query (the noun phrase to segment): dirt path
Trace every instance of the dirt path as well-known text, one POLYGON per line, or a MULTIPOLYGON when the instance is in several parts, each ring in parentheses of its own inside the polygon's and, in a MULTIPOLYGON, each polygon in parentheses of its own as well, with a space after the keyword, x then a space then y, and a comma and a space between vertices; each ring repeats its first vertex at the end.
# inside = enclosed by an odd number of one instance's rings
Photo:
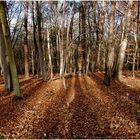
POLYGON ((56 80, 45 83, 40 80, 38 81, 33 78, 24 80, 21 81, 21 88, 24 99, 15 103, 16 102, 9 101, 10 94, 5 100, 5 103, 0 103, 0 107, 8 103, 7 107, 0 110, 0 112, 4 114, 0 116, 0 132, 3 132, 7 138, 73 138, 140 138, 140 123, 139 119, 140 115, 139 98, 138 100, 139 91, 134 91, 131 88, 115 82, 112 87, 107 87, 102 84, 102 75, 88 75, 90 76, 85 76, 77 77, 79 76, 72 77, 67 80, 68 86, 66 90, 63 87, 61 80, 56 80), (1 112, 8 107, 10 113, 6 114, 6 113, 1 112), (7 116, 4 118, 5 114, 7 116), (2 123, 5 122, 5 125, 2 123))

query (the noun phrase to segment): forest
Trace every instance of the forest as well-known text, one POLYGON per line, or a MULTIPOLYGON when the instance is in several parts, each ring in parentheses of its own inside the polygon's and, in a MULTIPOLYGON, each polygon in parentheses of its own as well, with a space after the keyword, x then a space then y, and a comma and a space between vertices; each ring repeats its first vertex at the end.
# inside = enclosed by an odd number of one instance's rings
POLYGON ((126 0, 121 1, 103 0, 96 0, 84 1, 80 0, 36 1, 27 1, 7 0, 5 1, 0 1, 0 139, 140 139, 140 46, 140 40, 139 36, 140 32, 140 1, 126 0))

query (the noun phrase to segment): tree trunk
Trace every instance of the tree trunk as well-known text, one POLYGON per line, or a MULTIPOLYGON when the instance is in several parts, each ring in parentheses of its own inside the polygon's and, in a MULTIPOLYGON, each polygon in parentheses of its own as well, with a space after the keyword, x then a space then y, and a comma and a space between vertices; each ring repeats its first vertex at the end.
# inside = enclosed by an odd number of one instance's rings
POLYGON ((99 28, 100 29, 99 34, 97 30, 97 46, 98 47, 97 50, 97 56, 96 60, 95 69, 97 71, 99 71, 101 62, 100 63, 101 59, 100 61, 101 55, 101 48, 103 44, 103 40, 104 30, 105 14, 104 8, 105 6, 105 2, 106 1, 102 0, 102 9, 100 17, 99 28))
POLYGON ((53 77, 53 71, 52 60, 50 46, 50 36, 48 26, 47 29, 47 41, 48 51, 49 61, 49 65, 51 72, 51 80, 53 77))
POLYGON ((137 72, 139 69, 139 57, 140 59, 139 54, 140 56, 139 48, 137 50, 137 72))
POLYGON ((81 10, 82 22, 81 26, 82 34, 81 38, 82 52, 82 58, 83 56, 82 60, 83 58, 82 63, 82 72, 85 73, 86 71, 86 57, 87 53, 86 46, 86 2, 83 1, 82 4, 81 10))
POLYGON ((133 79, 135 76, 135 72, 136 60, 136 56, 138 47, 137 34, 137 33, 134 34, 135 44, 133 56, 133 64, 132 68, 133 74, 133 79))
POLYGON ((41 2, 36 1, 37 14, 37 18, 38 32, 38 43, 39 41, 38 45, 39 57, 40 66, 42 75, 44 81, 46 81, 46 61, 45 63, 43 53, 42 42, 41 27, 42 14, 41 13, 41 2))
POLYGON ((25 59, 24 57, 25 61, 25 77, 29 77, 29 63, 28 58, 29 60, 28 55, 28 3, 26 0, 25 5, 25 10, 24 21, 25 35, 24 43, 25 41, 24 46, 24 55, 25 59))
POLYGON ((31 59, 32 69, 32 73, 34 76, 35 69, 34 71, 35 66, 33 65, 35 65, 34 60, 34 49, 32 45, 31 48, 31 59))
POLYGON ((10 30, 9 28, 7 19, 6 14, 5 8, 6 2, 2 1, 0 1, 0 19, 2 24, 2 28, 4 36, 5 46, 6 44, 6 49, 8 56, 8 60, 10 65, 10 69, 12 77, 13 89, 13 91, 16 97, 20 97, 20 93, 19 84, 17 72, 15 61, 13 52, 12 47, 12 45, 10 35, 10 30))
MULTIPOLYGON (((137 21, 138 23, 137 19, 138 21, 140 19, 138 17, 140 16, 138 15, 136 22, 135 20, 134 23, 134 37, 135 43, 133 57, 133 63, 132 67, 133 79, 135 76, 135 71, 136 63, 136 59, 138 47, 138 40, 137 36, 138 32, 138 26, 137 21)), ((138 1, 137 4, 138 6, 138 1)), ((139 9, 139 5, 138 8, 139 9)), ((138 12, 139 15, 139 11, 138 12)))
POLYGON ((65 29, 64 31, 65 16, 65 2, 67 1, 63 0, 63 9, 62 7, 63 10, 61 20, 61 37, 60 50, 60 77, 62 78, 64 75, 64 33, 65 29))
POLYGON ((6 46, 5 45, 2 29, 2 25, 0 20, 0 58, 2 69, 4 79, 5 87, 6 90, 10 90, 11 92, 12 88, 12 86, 11 79, 12 81, 10 73, 10 69, 9 65, 7 61, 6 50, 6 46))
MULTIPOLYGON (((82 70, 82 63, 83 59, 83 55, 82 51, 83 53, 81 42, 81 33, 82 35, 81 26, 81 19, 82 17, 81 12, 81 8, 82 4, 80 1, 79 6, 79 31, 78 44, 78 51, 77 49, 78 54, 77 59, 78 57, 78 63, 77 61, 78 65, 78 72, 79 76, 81 76, 82 70)), ((75 58, 76 60, 76 55, 75 58)))
POLYGON ((111 74, 113 65, 114 57, 114 47, 113 43, 114 37, 114 30, 115 14, 115 7, 116 3, 115 1, 111 1, 111 9, 109 17, 109 28, 108 43, 108 48, 107 57, 105 69, 105 74, 104 81, 105 85, 109 86, 111 82, 111 74))
POLYGON ((37 69, 38 69, 39 65, 38 67, 38 50, 36 38, 36 27, 34 13, 34 1, 32 1, 32 15, 33 29, 33 41, 34 49, 33 47, 32 52, 34 55, 33 59, 34 57, 34 65, 33 64, 32 62, 32 67, 34 66, 32 69, 33 70, 34 69, 34 70, 33 74, 38 72, 37 71, 37 70, 35 72, 35 69, 37 69), (35 64, 37 65, 36 68, 35 67, 35 64))
POLYGON ((128 39, 127 41, 130 25, 131 13, 131 9, 133 1, 129 1, 128 5, 128 9, 126 14, 125 25, 125 31, 124 36, 120 45, 119 53, 118 56, 117 65, 116 70, 117 68, 117 79, 120 80, 121 80, 122 76, 122 72, 125 55, 125 51, 127 46, 128 39))
POLYGON ((71 64, 70 63, 72 58, 71 57, 71 52, 72 50, 70 46, 69 46, 71 38, 71 36, 69 36, 73 33, 70 34, 70 31, 72 27, 71 26, 71 22, 74 22, 72 21, 73 19, 74 14, 73 7, 74 9, 74 5, 72 2, 70 5, 70 15, 68 21, 67 34, 67 46, 66 51, 67 49, 66 55, 67 53, 66 58, 66 66, 65 73, 68 72, 72 71, 70 70, 71 68, 71 64))
POLYGON ((80 2, 79 9, 79 40, 78 55, 78 72, 80 76, 82 74, 80 73, 85 73, 86 69, 86 2, 80 2))

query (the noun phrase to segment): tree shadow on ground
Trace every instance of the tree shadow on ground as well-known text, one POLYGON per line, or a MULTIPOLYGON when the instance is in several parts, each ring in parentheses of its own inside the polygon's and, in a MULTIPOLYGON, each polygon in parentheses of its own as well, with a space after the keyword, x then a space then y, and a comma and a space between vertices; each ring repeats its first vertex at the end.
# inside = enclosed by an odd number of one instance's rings
POLYGON ((20 87, 21 87, 26 84, 28 84, 32 81, 31 80, 35 79, 35 77, 29 77, 28 79, 24 79, 21 81, 19 80, 20 87))
MULTIPOLYGON (((33 127, 33 131, 32 136, 28 136, 26 137, 34 138, 43 139, 41 138, 47 139, 66 138, 65 126, 66 120, 67 122, 67 117, 68 113, 66 100, 67 96, 67 93, 69 89, 68 87, 66 90, 62 87, 59 88, 61 89, 51 96, 49 96, 46 98, 43 99, 46 100, 43 108, 43 114, 39 120, 34 123, 33 127)), ((68 79, 68 86, 71 86, 71 79, 68 79)))
POLYGON ((101 89, 104 94, 104 95, 108 96, 113 100, 116 111, 124 113, 127 116, 129 116, 129 118, 136 120, 136 121, 139 126, 140 122, 140 105, 139 107, 140 99, 140 91, 133 89, 126 85, 121 82, 114 80, 113 80, 111 85, 110 87, 106 87, 103 83, 103 75, 101 74, 92 74, 94 75, 89 75, 91 79, 97 83, 99 89, 101 89))
POLYGON ((13 100, 11 95, 10 95, 3 100, 0 104, 0 127, 3 131, 7 131, 9 130, 4 130, 3 127, 8 129, 9 121, 10 119, 10 122, 15 122, 15 121, 17 117, 22 115, 24 112, 23 108, 26 107, 25 102, 27 102, 28 103, 30 99, 34 97, 37 89, 42 85, 42 81, 38 81, 40 82, 36 82, 36 84, 31 85, 31 83, 25 87, 26 88, 21 91, 21 92, 23 99, 24 100, 16 101, 13 100))
MULTIPOLYGON (((45 138, 49 139, 56 138, 63 138, 67 139, 67 138, 71 139, 76 138, 108 138, 110 135, 109 129, 109 125, 106 125, 104 129, 102 129, 102 127, 99 123, 97 112, 93 110, 91 105, 93 102, 93 100, 90 100, 90 98, 86 96, 88 90, 83 83, 81 83, 80 78, 78 76, 68 79, 68 87, 65 91, 62 87, 52 98, 50 102, 49 100, 49 104, 46 104, 46 109, 44 113, 43 114, 43 118, 41 118, 37 123, 36 121, 33 127, 33 134, 30 138, 45 138), (72 101, 71 101, 69 105, 67 104, 67 100, 72 91, 70 89, 71 85, 75 90, 74 97, 72 101)), ((106 124, 110 124, 107 121, 106 124)))
POLYGON ((70 109, 72 113, 72 117, 69 130, 70 132, 70 138, 108 138, 109 134, 110 136, 109 128, 108 130, 109 124, 104 130, 100 127, 102 127, 99 122, 98 114, 97 113, 92 107, 92 105, 95 100, 91 100, 88 96, 87 97, 89 89, 86 86, 82 81, 83 81, 83 77, 80 77, 76 76, 75 85, 75 98, 71 104, 70 107, 70 109))

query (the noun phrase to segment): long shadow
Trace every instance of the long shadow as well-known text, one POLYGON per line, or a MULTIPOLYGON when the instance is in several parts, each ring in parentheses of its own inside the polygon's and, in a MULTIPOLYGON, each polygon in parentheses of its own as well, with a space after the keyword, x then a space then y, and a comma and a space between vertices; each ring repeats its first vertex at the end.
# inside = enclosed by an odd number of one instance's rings
MULTIPOLYGON (((116 93, 114 94, 120 96, 125 96, 130 99, 130 100, 136 102, 134 103, 140 104, 140 90, 135 89, 128 86, 121 82, 116 80, 112 80, 112 85, 109 87, 108 88, 114 92, 116 93)), ((95 75, 91 75, 89 76, 93 78, 93 80, 96 79, 95 81, 99 84, 104 86, 101 87, 103 88, 106 86, 102 84, 104 83, 101 84, 101 81, 103 81, 103 75, 97 76, 99 75, 93 74, 95 75)))
MULTIPOLYGON (((33 95, 32 93, 36 93, 35 92, 37 89, 38 88, 41 86, 42 82, 41 80, 37 81, 33 81, 35 82, 30 81, 24 88, 20 87, 21 89, 21 95, 23 98, 23 100, 27 99, 27 97, 29 97, 33 95)), ((12 100, 12 96, 11 92, 7 91, 3 91, 3 94, 0 94, 0 99, 2 99, 2 103, 1 101, 0 106, 2 105, 3 107, 3 105, 6 106, 4 104, 8 103, 8 101, 12 100)), ((19 101, 14 101, 17 102, 19 101)))
POLYGON ((42 138, 46 139, 67 138, 67 134, 65 133, 64 132, 65 127, 65 123, 67 119, 68 114, 67 103, 66 104, 67 93, 69 92, 69 88, 71 85, 71 79, 68 79, 68 85, 69 87, 65 90, 62 86, 58 92, 48 98, 47 97, 48 104, 46 101, 45 109, 46 109, 43 114, 43 118, 40 118, 42 119, 36 121, 36 123, 34 123, 33 130, 33 134, 31 138, 35 138, 42 139, 42 138))
MULTIPOLYGON (((20 86, 23 86, 25 84, 31 83, 29 82, 33 79, 35 79, 35 77, 31 77, 28 79, 22 80, 23 79, 25 78, 19 78, 19 82, 20 86), (21 79, 22 81, 20 81, 21 79)), ((0 84, 4 84, 4 81, 0 79, 0 84)))
MULTIPOLYGON (((10 91, 6 91, 3 86, 0 92, 0 99, 5 100, 9 95, 10 97, 11 93, 10 91)), ((24 90, 27 88, 30 83, 33 84, 32 79, 34 79, 34 77, 31 78, 26 80, 24 80, 21 82, 20 83, 20 88, 22 88, 22 86, 26 84, 28 86, 23 87, 26 88, 24 90)), ((36 82, 36 81, 35 80, 35 82, 36 82)), ((0 82, 0 84, 1 84, 1 83, 0 82)))
POLYGON ((40 81, 36 81, 25 86, 23 90, 22 88, 21 96, 23 97, 23 101, 25 99, 26 100, 33 97, 38 89, 40 89, 44 82, 41 80, 40 81))
POLYGON ((92 109, 91 104, 92 106, 91 100, 86 96, 87 92, 86 90, 84 94, 84 89, 82 88, 86 88, 84 84, 81 85, 80 82, 80 80, 78 76, 76 76, 75 85, 75 91, 76 89, 75 98, 73 101, 70 106, 70 109, 73 115, 72 116, 72 117, 69 130, 70 136, 69 138, 104 138, 108 138, 110 134, 110 133, 106 127, 105 131, 102 131, 99 123, 98 116, 96 111, 92 109), (82 87, 83 86, 85 87, 82 87))
POLYGON ((28 102, 35 94, 37 89, 39 89, 39 88, 42 84, 43 82, 41 81, 39 82, 34 86, 35 85, 33 85, 27 88, 26 86, 26 88, 22 94, 23 99, 19 101, 13 101, 12 96, 8 96, 10 97, 5 100, 7 101, 5 101, 0 104, 0 127, 4 132, 4 130, 2 129, 7 128, 8 130, 9 120, 12 122, 14 122, 18 116, 19 116, 24 113, 23 107, 25 106, 25 102, 28 102))
POLYGON ((31 80, 35 79, 35 77, 31 77, 31 78, 20 81, 19 82, 20 86, 22 86, 31 82, 31 80))
POLYGON ((101 74, 100 76, 96 74, 92 75, 89 75, 93 81, 97 83, 99 89, 101 89, 105 95, 109 96, 112 100, 113 99, 114 104, 116 107, 116 112, 118 109, 119 113, 120 111, 131 118, 135 119, 136 120, 139 125, 140 123, 140 104, 139 106, 140 100, 140 91, 134 89, 129 87, 126 85, 120 82, 114 80, 113 82, 112 80, 112 85, 109 87, 105 87, 107 86, 103 85, 103 79, 101 74))

